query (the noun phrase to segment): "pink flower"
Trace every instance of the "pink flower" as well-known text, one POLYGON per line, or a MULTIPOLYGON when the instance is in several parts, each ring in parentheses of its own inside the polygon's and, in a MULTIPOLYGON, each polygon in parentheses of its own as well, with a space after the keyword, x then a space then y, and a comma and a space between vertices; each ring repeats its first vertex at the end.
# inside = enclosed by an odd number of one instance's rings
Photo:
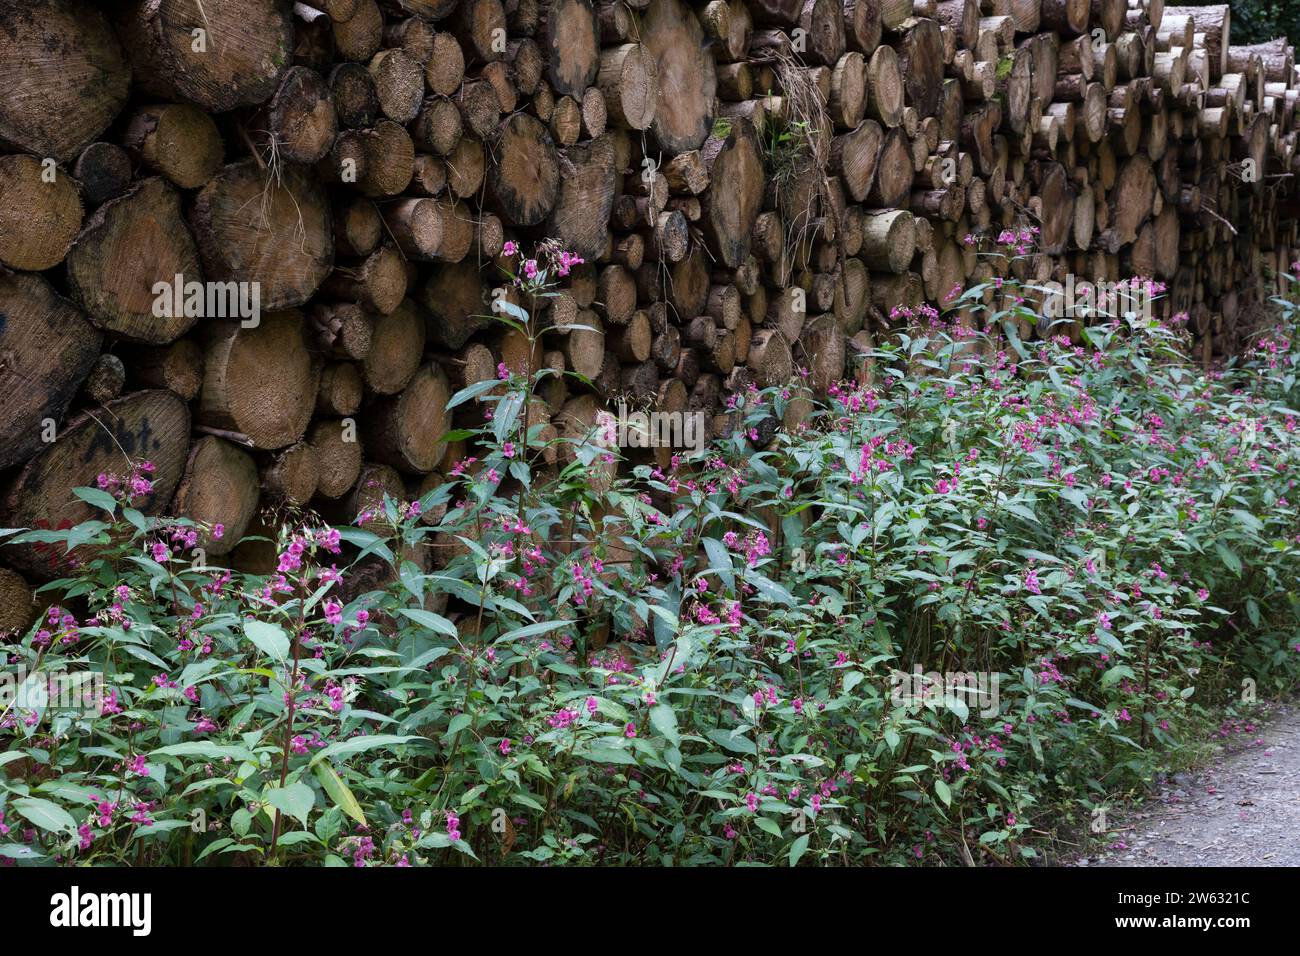
POLYGON ((547 722, 552 728, 559 729, 564 729, 572 725, 577 717, 577 713, 569 708, 563 708, 547 718, 547 722))
POLYGON ((339 625, 342 621, 342 607, 338 602, 328 598, 324 603, 323 608, 327 622, 333 625, 339 625))

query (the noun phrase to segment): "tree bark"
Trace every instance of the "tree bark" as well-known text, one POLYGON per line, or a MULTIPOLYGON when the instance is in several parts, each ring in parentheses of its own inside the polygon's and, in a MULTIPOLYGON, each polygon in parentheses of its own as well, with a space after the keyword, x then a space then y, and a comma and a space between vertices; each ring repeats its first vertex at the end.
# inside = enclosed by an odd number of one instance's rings
POLYGON ((65 171, 55 168, 53 182, 47 182, 47 168, 35 158, 27 155, 0 156, 0 265, 32 272, 38 272, 53 268, 63 261, 82 224, 83 208, 74 181, 65 171))
POLYGON ((332 269, 334 250, 331 210, 322 189, 313 180, 291 167, 276 181, 248 160, 225 167, 196 197, 190 219, 208 280, 258 282, 262 309, 278 310, 306 303, 332 269))
POLYGON ((280 449, 302 439, 314 407, 321 365, 308 351, 301 313, 283 312, 264 315, 256 328, 243 328, 237 320, 208 321, 202 330, 205 337, 204 375, 196 417, 198 424, 246 435, 254 448, 280 449))
POLYGON ((202 436, 191 447, 184 472, 170 508, 176 515, 192 519, 198 526, 198 544, 210 558, 228 554, 242 538, 257 507, 260 489, 257 468, 251 456, 234 444, 214 436, 202 436), (214 535, 214 525, 223 525, 220 537, 214 535))
POLYGON ((127 102, 132 72, 117 37, 102 12, 79 0, 34 0, 9 5, 0 15, 0 145, 68 163, 104 132, 127 102))
POLYGON ((697 20, 679 0, 652 0, 642 22, 641 40, 656 61, 659 80, 659 100, 651 127, 661 149, 670 155, 699 148, 710 133, 716 84, 713 59, 705 48, 703 32, 697 20))

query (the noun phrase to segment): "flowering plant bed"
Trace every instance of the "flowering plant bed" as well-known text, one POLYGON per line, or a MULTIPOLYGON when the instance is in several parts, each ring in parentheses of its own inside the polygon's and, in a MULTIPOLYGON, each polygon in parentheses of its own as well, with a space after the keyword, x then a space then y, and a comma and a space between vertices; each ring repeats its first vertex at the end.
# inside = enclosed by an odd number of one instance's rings
MULTIPOLYGON (((298 512, 281 522, 267 576, 192 564, 190 546, 216 530, 145 516, 131 505, 149 487, 148 465, 76 492, 103 516, 68 529, 8 532, 7 541, 73 552, 75 569, 45 589, 58 603, 5 652, 29 676, 89 670, 104 675, 100 694, 62 707, 7 701, 0 716, 0 862, 32 864, 341 865, 1014 863, 1041 856, 1052 831, 1087 819, 1199 739, 1207 720, 1294 685, 1299 667, 1296 369, 1289 312, 1237 362, 1208 374, 1184 359, 1181 325, 1133 318, 1022 342, 1017 324, 1039 322, 1014 284, 966 289, 955 304, 978 315, 974 330, 929 314, 874 351, 861 375, 815 403, 802 385, 750 390, 733 404, 740 427, 695 457, 668 456, 614 477, 615 450, 594 430, 554 437, 527 423, 527 399, 548 371, 510 372, 451 398, 484 406, 484 426, 449 438, 474 447, 447 481, 413 502, 377 493, 345 527, 298 512), (554 472, 538 467, 548 449, 559 449, 554 472), (432 572, 410 557, 431 552, 432 572)), ((528 331, 529 313, 510 305, 505 318, 528 331)))

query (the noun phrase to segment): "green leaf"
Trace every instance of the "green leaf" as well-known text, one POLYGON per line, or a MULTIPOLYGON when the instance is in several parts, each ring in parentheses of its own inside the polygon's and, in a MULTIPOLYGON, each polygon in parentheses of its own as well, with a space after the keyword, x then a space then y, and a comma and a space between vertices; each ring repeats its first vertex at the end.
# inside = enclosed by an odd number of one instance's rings
POLYGON ((512 391, 499 402, 495 408, 492 422, 493 434, 499 443, 504 442, 512 432, 524 406, 522 391, 512 391))
POLYGON ((262 653, 283 662, 288 656, 290 648, 290 641, 283 629, 276 625, 252 619, 244 620, 244 633, 262 653))
POLYGON ((1262 522, 1254 515, 1249 512, 1239 509, 1233 509, 1230 513, 1236 518, 1238 522, 1250 531, 1257 532, 1263 530, 1264 526, 1262 522))
POLYGON ((191 821, 187 819, 176 820, 156 821, 138 828, 132 833, 131 840, 142 838, 153 835, 166 833, 175 830, 192 827, 191 821))
POLYGON ((283 788, 276 787, 265 791, 263 795, 267 803, 278 810, 302 822, 305 827, 315 800, 315 792, 304 783, 298 782, 290 784, 283 788))
POLYGON ((1041 764, 1043 761, 1043 750, 1037 734, 1032 725, 1030 725, 1027 731, 1032 751, 1037 761, 1041 764))
POLYGON ((669 705, 661 703, 654 706, 650 712, 650 720, 653 727, 661 734, 675 747, 680 746, 680 734, 675 713, 669 705))
POLYGON ((1242 569, 1242 563, 1239 557, 1230 549, 1220 541, 1215 541, 1215 548, 1216 552, 1227 568, 1235 574, 1239 575, 1242 569))
POLYGON ((326 763, 314 764, 312 769, 323 788, 339 809, 363 826, 367 826, 367 822, 361 807, 354 794, 332 766, 326 763))
POLYGON ((582 756, 593 762, 626 765, 635 765, 637 762, 634 754, 627 750, 600 746, 592 746, 581 751, 582 756))
POLYGON ((1039 520, 1036 514, 1031 510, 1023 505, 1013 502, 1007 501, 1002 503, 1001 507, 1006 511, 1021 518, 1036 524, 1038 524, 1039 520))
POLYGON ((546 633, 560 628, 572 626, 573 622, 565 620, 557 620, 558 621, 539 622, 515 629, 499 637, 494 643, 506 643, 546 633))
POLYGON ((150 753, 151 757, 164 756, 187 757, 197 757, 206 760, 254 760, 254 754, 245 747, 222 745, 206 741, 192 741, 157 748, 150 753))
POLYGON ((746 580, 754 586, 760 594, 772 601, 792 607, 797 603, 791 593, 783 586, 770 580, 762 575, 751 570, 746 573, 746 580))
POLYGON ((1078 489, 1065 487, 1060 490, 1059 495, 1072 504, 1079 510, 1086 513, 1088 509, 1087 506, 1088 497, 1082 490, 1078 489))
POLYGON ((281 846, 290 846, 306 842, 321 844, 321 839, 314 834, 307 831, 293 831, 288 833, 281 835, 277 843, 281 846))
POLYGON ((102 521, 93 520, 80 523, 67 532, 66 551, 70 552, 76 548, 92 540, 110 526, 102 521))
POLYGON ((77 826, 73 817, 65 810, 53 802, 39 798, 25 797, 14 799, 10 804, 17 812, 30 822, 44 830, 58 832, 75 832, 77 826))
POLYGON ((502 383, 496 379, 487 379, 475 383, 457 392, 447 404, 447 410, 451 410, 461 404, 499 387, 502 383))
POLYGON ((732 560, 731 554, 717 538, 705 537, 702 542, 709 560, 709 570, 717 574, 724 585, 729 591, 735 588, 732 560))
POLYGON ((944 699, 945 706, 964 723, 968 720, 969 714, 969 710, 967 704, 959 697, 955 694, 947 694, 944 699))
POLYGON ((0 846, 0 857, 15 859, 39 859, 47 855, 30 846, 19 844, 6 844, 0 846))
POLYGON ((433 744, 427 738, 416 735, 403 736, 380 734, 355 737, 331 744, 318 752, 311 761, 313 767, 329 758, 349 756, 374 749, 391 748, 417 742, 427 745, 433 744))
POLYGON ((453 623, 440 615, 420 609, 410 608, 399 608, 400 613, 416 623, 428 629, 445 635, 452 638, 458 637, 458 633, 453 623))
POLYGON ((1010 344, 1022 360, 1028 360, 1029 356, 1027 351, 1020 338, 1017 326, 1015 322, 1010 320, 1004 320, 1003 325, 1004 331, 1010 344))
MULTIPOLYGON (((494 304, 497 309, 518 320, 518 322, 526 324, 529 320, 529 316, 528 312, 517 305, 503 298, 496 300, 494 304)), ((539 281, 544 282, 544 278, 545 272, 539 274, 539 281)))
POLYGON ((707 732, 707 737, 733 753, 754 755, 757 751, 754 742, 734 731, 718 728, 707 732))
POLYGON ((73 488, 73 494, 78 498, 93 506, 114 514, 117 507, 117 501, 107 492, 98 488, 82 487, 73 488))
POLYGON ((947 783, 941 779, 936 779, 934 787, 936 793, 945 806, 951 806, 952 797, 950 789, 947 783))
POLYGON ((803 834, 794 841, 790 848, 788 858, 790 867, 796 866, 799 860, 807 850, 810 838, 808 834, 803 834))
POLYGON ((453 717, 449 722, 447 730, 443 735, 444 740, 453 736, 470 725, 472 721, 471 715, 464 712, 453 717))
POLYGON ((339 533, 341 540, 360 549, 357 561, 373 553, 390 562, 395 560, 392 552, 378 535, 358 528, 343 527, 336 529, 339 533))

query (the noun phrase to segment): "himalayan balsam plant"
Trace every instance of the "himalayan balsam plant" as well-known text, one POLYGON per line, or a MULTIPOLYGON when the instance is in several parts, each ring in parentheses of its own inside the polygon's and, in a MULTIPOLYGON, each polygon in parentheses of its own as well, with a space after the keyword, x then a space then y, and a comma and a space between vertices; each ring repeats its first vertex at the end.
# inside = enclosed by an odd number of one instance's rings
MULTIPOLYGON (((440 486, 415 502, 379 497, 345 528, 303 512, 282 520, 270 574, 239 573, 192 563, 188 547, 201 531, 185 520, 149 517, 133 506, 149 486, 147 463, 78 492, 104 516, 65 531, 6 531, 8 544, 73 550, 77 569, 41 590, 51 606, 36 625, 3 645, 10 667, 30 676, 89 670, 103 675, 103 692, 78 708, 0 702, 0 863, 37 864, 333 865, 1018 863, 1051 850, 1041 834, 1077 827, 1205 738, 1208 720, 1249 720, 1242 679, 1263 694, 1293 686, 1299 666, 1296 367, 1290 310, 1237 361, 1208 372, 1187 361, 1182 317, 1051 324, 1033 311, 1033 289, 1010 282, 953 291, 946 310, 899 316, 908 329, 882 343, 857 374, 811 405, 802 377, 781 388, 739 392, 729 410, 736 427, 698 455, 631 460, 613 477, 619 450, 593 435, 548 438, 526 410, 549 369, 509 369, 452 397, 482 424, 446 437, 468 448, 440 486), (898 673, 985 674, 998 690, 992 707, 945 693, 899 697, 898 673)), ((552 242, 522 262, 496 317, 534 340, 545 331, 533 317, 573 259, 552 242)), ((1003 253, 1023 255, 1017 233, 1003 253)))

